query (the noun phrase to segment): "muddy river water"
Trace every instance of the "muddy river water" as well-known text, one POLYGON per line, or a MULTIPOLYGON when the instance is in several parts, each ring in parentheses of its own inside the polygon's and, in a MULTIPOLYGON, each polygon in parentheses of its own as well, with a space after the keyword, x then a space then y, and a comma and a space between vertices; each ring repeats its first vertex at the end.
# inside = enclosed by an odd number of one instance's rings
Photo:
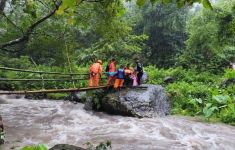
POLYGON ((235 150, 235 127, 223 124, 215 123, 212 124, 198 121, 192 118, 176 116, 171 116, 160 118, 142 118, 142 119, 130 117, 114 116, 99 112, 91 112, 83 110, 83 104, 76 104, 66 101, 44 100, 27 100, 23 98, 16 99, 15 96, 0 96, 0 114, 2 115, 6 131, 5 143, 2 148, 3 150, 18 149, 24 145, 43 143, 49 147, 63 143, 86 147, 86 142, 90 142, 94 144, 108 140, 111 140, 113 150, 198 150, 235 150))

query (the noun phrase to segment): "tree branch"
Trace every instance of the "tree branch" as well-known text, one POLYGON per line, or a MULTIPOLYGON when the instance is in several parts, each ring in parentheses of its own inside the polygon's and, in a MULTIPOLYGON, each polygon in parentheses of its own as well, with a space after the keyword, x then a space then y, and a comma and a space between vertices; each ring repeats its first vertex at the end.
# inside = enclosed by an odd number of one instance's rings
POLYGON ((4 48, 0 49, 5 52, 15 53, 19 51, 15 51, 4 48))
POLYGON ((104 0, 85 0, 85 2, 102 2, 104 0))
POLYGON ((47 15, 34 23, 33 23, 21 37, 16 39, 0 45, 0 49, 2 49, 2 50, 6 48, 7 47, 23 42, 28 41, 29 38, 35 28, 40 24, 55 14, 56 10, 58 10, 58 9, 62 3, 62 0, 58 0, 57 2, 56 0, 55 7, 48 15, 47 15))
POLYGON ((10 18, 9 19, 3 11, 2 14, 11 25, 12 23, 12 25, 23 33, 23 29, 22 29, 15 24, 10 18))

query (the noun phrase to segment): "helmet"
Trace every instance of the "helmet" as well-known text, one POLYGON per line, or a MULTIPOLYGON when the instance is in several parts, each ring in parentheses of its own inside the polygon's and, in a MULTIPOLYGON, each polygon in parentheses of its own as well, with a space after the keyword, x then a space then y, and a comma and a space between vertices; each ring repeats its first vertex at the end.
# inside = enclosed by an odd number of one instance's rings
POLYGON ((98 63, 102 64, 102 61, 101 60, 97 60, 97 64, 98 63))

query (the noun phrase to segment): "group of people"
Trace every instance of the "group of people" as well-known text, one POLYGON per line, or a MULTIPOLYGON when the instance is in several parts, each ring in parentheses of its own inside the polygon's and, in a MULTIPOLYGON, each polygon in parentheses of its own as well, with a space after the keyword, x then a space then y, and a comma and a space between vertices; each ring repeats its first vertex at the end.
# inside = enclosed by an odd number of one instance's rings
MULTIPOLYGON (((135 69, 131 68, 130 64, 128 64, 125 66, 121 64, 118 70, 116 67, 117 62, 113 57, 113 60, 112 58, 107 66, 106 65, 105 73, 108 77, 107 86, 109 86, 114 83, 114 89, 121 88, 125 85, 126 86, 137 86, 141 84, 141 80, 143 73, 143 69, 142 65, 139 60, 139 59, 136 60, 136 64, 135 69)), ((97 62, 93 63, 89 69, 90 78, 89 79, 89 87, 95 87, 99 86, 99 80, 102 74, 102 62, 101 60, 97 60, 97 62)))

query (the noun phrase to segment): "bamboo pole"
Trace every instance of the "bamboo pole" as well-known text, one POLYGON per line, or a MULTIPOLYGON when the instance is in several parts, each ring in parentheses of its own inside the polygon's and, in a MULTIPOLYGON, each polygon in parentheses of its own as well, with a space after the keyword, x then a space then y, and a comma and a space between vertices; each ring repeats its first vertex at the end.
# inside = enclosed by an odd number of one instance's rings
MULTIPOLYGON (((72 72, 71 64, 69 56, 69 52, 67 43, 64 45, 66 45, 67 57, 68 64, 70 73, 71 74, 72 72)), ((74 89, 75 88, 75 84, 73 79, 73 75, 71 75, 71 77, 72 80, 71 80, 73 84, 74 89)))
MULTIPOLYGON (((42 83, 42 89, 45 89, 44 77, 43 74, 39 73, 41 74, 39 74, 42 80, 41 79, 42 83)), ((37 69, 37 71, 39 71, 38 67, 36 63, 33 59, 34 58, 30 57, 31 59, 31 60, 37 69)))
MULTIPOLYGON (((44 81, 62 81, 60 82, 65 81, 71 81, 71 83, 73 79, 73 81, 84 80, 88 80, 88 78, 74 78, 72 79, 44 79, 44 81)), ((37 81, 38 82, 43 80, 41 79, 12 79, 0 78, 0 81, 37 81)))
MULTIPOLYGON (((66 93, 71 92, 86 91, 91 90, 102 89, 110 87, 108 86, 99 86, 97 87, 93 87, 83 88, 79 88, 63 89, 54 89, 42 90, 26 91, 0 91, 0 95, 4 95, 17 94, 30 94, 45 93, 66 93)), ((123 88, 144 89, 149 88, 147 87, 142 86, 138 86, 136 87, 123 87, 123 88)))
POLYGON ((65 75, 69 76, 72 75, 89 75, 87 72, 86 74, 84 73, 85 74, 79 73, 67 73, 53 72, 38 71, 28 70, 20 69, 12 68, 4 67, 0 67, 0 70, 2 70, 14 71, 23 72, 35 73, 42 74, 50 74, 65 75))
POLYGON ((27 91, 0 91, 0 95, 4 95, 17 94, 30 94, 45 93, 63 93, 72 92, 85 91, 99 89, 107 88, 107 86, 101 86, 97 87, 93 87, 85 88, 80 88, 64 89, 53 89, 43 90, 27 91))

